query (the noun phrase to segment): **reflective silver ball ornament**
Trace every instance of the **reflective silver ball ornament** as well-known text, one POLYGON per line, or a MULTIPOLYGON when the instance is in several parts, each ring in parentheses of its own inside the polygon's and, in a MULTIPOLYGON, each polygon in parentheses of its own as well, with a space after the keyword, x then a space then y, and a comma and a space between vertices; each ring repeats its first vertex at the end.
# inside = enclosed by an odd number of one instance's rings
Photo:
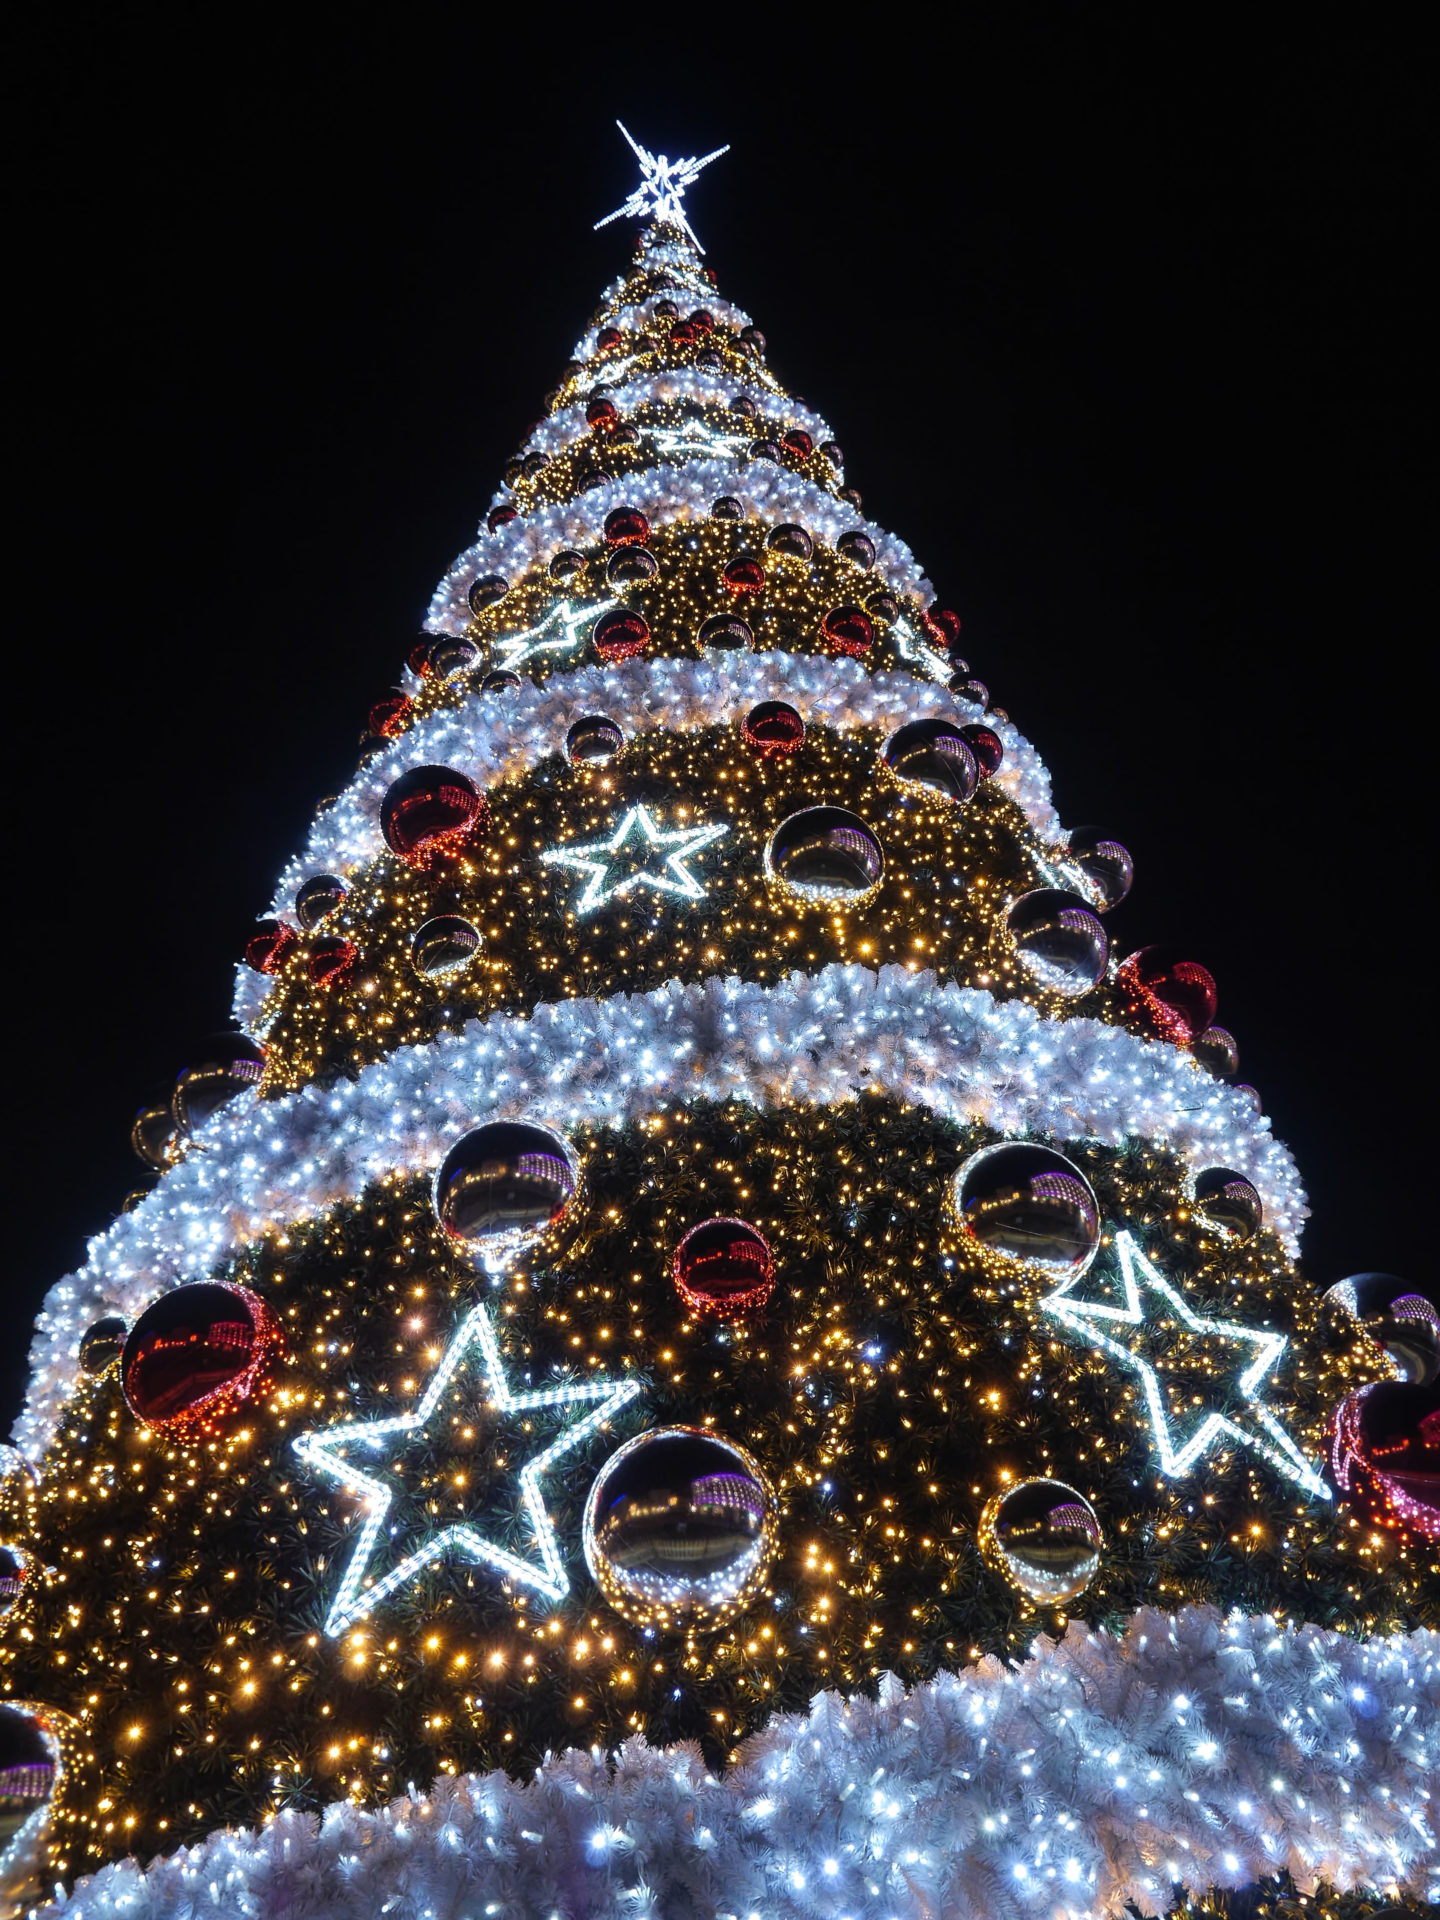
POLYGON ((436 1175, 433 1198, 438 1219, 447 1232, 478 1256, 507 1256, 544 1232, 564 1211, 577 1189, 577 1174, 569 1148, 559 1135, 533 1122, 493 1121, 466 1133, 449 1149, 436 1175))
POLYGON ((1081 1171, 1060 1153, 1036 1143, 1004 1142, 980 1150, 963 1164, 952 1179, 953 1206, 964 1234, 1003 1254, 1031 1263, 1061 1277, 1079 1276, 1092 1262, 1100 1240, 1099 1206, 1094 1191, 1081 1171))
POLYGON ((1096 1514, 1085 1496, 1065 1483, 1048 1479, 1025 1480, 992 1499, 983 1513, 977 1538, 985 1555, 1026 1598, 1041 1605, 1060 1605, 1075 1599, 1089 1586, 1099 1568, 1104 1538, 1096 1514))
POLYGON ((1405 1382, 1426 1386, 1440 1377, 1440 1315, 1434 1302, 1407 1281, 1389 1273, 1371 1272, 1348 1277, 1332 1286, 1324 1297, 1359 1323, 1374 1342, 1387 1354, 1405 1382))
POLYGON ((1025 893, 1012 904, 1007 915, 1007 929, 1024 966, 1038 984, 1067 998, 1076 998, 1093 988, 1105 974, 1109 954, 1107 934, 1094 909, 1077 895, 1045 887, 1025 893))

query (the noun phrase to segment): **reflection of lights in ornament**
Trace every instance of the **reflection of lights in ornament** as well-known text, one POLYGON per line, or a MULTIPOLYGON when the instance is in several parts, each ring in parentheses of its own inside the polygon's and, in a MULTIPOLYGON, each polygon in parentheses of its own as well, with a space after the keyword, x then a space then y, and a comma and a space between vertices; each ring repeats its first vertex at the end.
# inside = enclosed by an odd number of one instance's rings
POLYGON ((978 1150, 952 1176, 952 1201, 964 1234, 1003 1253, 1069 1279, 1077 1278, 1092 1262, 1101 1237, 1098 1204, 1090 1183, 1074 1164, 1053 1149, 1029 1142, 1003 1142, 978 1150))
POLYGON ((728 1319, 740 1319, 761 1308, 774 1288, 774 1260, 767 1242, 756 1228, 737 1218, 715 1218, 689 1229, 677 1248, 672 1263, 672 1275, 678 1292, 689 1308, 702 1315, 728 1319))
POLYGON ((577 1174, 568 1145, 556 1132, 532 1122, 496 1120, 467 1132, 450 1147, 434 1179, 434 1203, 437 1216, 449 1235, 485 1256, 512 1253, 558 1219, 576 1192, 577 1174))
POLYGON ((13 1609, 19 1599, 28 1571, 29 1557, 22 1550, 0 1542, 0 1620, 4 1619, 13 1609))
POLYGON ((729 150, 728 144, 702 157, 690 157, 672 161, 662 154, 654 155, 637 143, 617 118, 616 124, 641 165, 641 181, 619 208, 594 225, 596 230, 619 218, 633 218, 642 222, 676 227, 686 235, 699 252, 703 251, 685 216, 682 205, 684 193, 695 181, 702 170, 729 150))
POLYGON ((488 814, 487 802, 467 775, 439 764, 411 767, 391 783, 384 796, 379 819, 386 846, 413 865, 424 865, 437 853, 457 846, 488 814))
POLYGON ((1100 912, 1108 911, 1127 897, 1133 882, 1133 859, 1124 846, 1095 827, 1078 827, 1068 835, 1068 863, 1080 870, 1093 894, 1095 904, 1100 912))
POLYGON ((231 1411, 250 1395, 263 1369, 281 1347, 279 1324, 267 1303, 251 1290, 231 1283, 206 1281, 178 1287, 160 1295, 139 1317, 124 1344, 121 1373, 124 1396, 136 1418, 149 1426, 186 1435, 231 1411))
POLYGON ((752 707, 741 722, 741 734, 747 744, 758 750, 763 757, 778 757, 797 751, 805 740, 805 724, 799 712, 787 702, 769 699, 752 707))
POLYGON ((605 1464, 594 1483, 585 1510, 583 1537, 586 1562, 607 1601, 630 1621, 666 1627, 688 1622, 707 1627, 722 1623, 742 1607, 763 1578, 778 1545, 778 1504, 759 1466, 745 1450, 705 1429, 678 1427, 645 1432, 623 1445, 605 1464))
POLYGON ((1103 1537, 1095 1512, 1083 1495, 1063 1482, 1040 1478, 1021 1482, 989 1500, 977 1531, 977 1541, 986 1556, 1030 1601, 1057 1606, 1080 1596, 1098 1571, 1103 1537))
MULTIPOLYGON (((27 1840, 36 1834, 48 1816, 54 1796, 64 1777, 61 1750, 53 1723, 66 1718, 47 1709, 10 1699, 0 1704, 0 1881, 8 1895, 15 1893, 9 1870, 22 1859, 27 1840)), ((7 1900, 8 1911, 20 1911, 7 1900)))
POLYGON ((944 719, 932 718, 909 722, 890 737, 883 749, 884 763, 903 781, 925 787, 955 801, 969 800, 979 779, 975 755, 957 727, 944 719))
POLYGON ((991 778, 999 771, 1004 759, 1004 746, 999 736, 991 727, 978 723, 971 723, 960 728, 961 737, 966 741, 975 757, 980 778, 991 778))
POLYGON ((1077 1300, 1069 1292, 1073 1279, 1040 1303, 1044 1310, 1139 1374, 1162 1471, 1174 1478, 1188 1473, 1211 1447, 1229 1438, 1260 1453, 1283 1474, 1317 1499, 1331 1498, 1323 1480, 1274 1415, 1258 1398, 1263 1379, 1275 1368, 1289 1343, 1285 1335, 1196 1314, 1181 1294, 1140 1251, 1130 1234, 1123 1230, 1116 1235, 1125 1295, 1124 1306, 1077 1300), (1147 1327, 1163 1318, 1178 1319, 1190 1332, 1254 1351, 1246 1367, 1215 1367, 1216 1392, 1245 1403, 1243 1421, 1210 1409, 1182 1442, 1176 1436, 1161 1379, 1142 1349, 1147 1327), (1164 1302, 1163 1310, 1152 1307, 1155 1298, 1164 1302))
POLYGON ((882 878, 884 863, 880 845, 863 820, 843 807, 820 806, 801 810, 784 820, 772 835, 765 850, 765 871, 805 900, 856 901, 873 890, 882 878))
POLYGON ((545 864, 569 868, 589 875, 589 881, 574 904, 576 914, 586 915, 612 898, 624 898, 638 885, 690 899, 701 899, 704 889, 689 871, 686 863, 700 850, 728 832, 728 823, 720 822, 692 828, 661 829, 645 806, 638 805, 625 814, 609 840, 580 847, 560 847, 547 850, 541 856, 545 864))
POLYGON ((92 1375, 98 1374, 119 1357, 125 1343, 127 1328, 124 1319, 113 1315, 104 1317, 91 1324, 82 1336, 79 1345, 79 1361, 82 1372, 92 1375))
POLYGON ((1194 1195, 1197 1209, 1205 1219, 1233 1239, 1246 1240, 1258 1231, 1263 1221, 1263 1203, 1253 1183, 1240 1174, 1226 1168, 1206 1168, 1195 1176, 1194 1195))
POLYGON ((1348 1503, 1358 1506, 1372 1522, 1389 1528, 1402 1528, 1430 1539, 1440 1539, 1440 1384, 1421 1385, 1387 1381, 1370 1384, 1347 1396, 1335 1410, 1330 1464, 1337 1487, 1348 1503))
POLYGON ((1007 910, 1006 929, 1024 966, 1041 986, 1073 999, 1091 990, 1103 976, 1108 962, 1108 937, 1095 911, 1079 896, 1054 888, 1037 888, 1020 896, 1007 910))
POLYGON ((306 963, 306 970, 310 979, 317 985, 328 986, 348 978, 358 956, 358 949, 353 942, 339 935, 317 937, 310 943, 306 963))
MULTIPOLYGON (((597 615, 614 602, 596 600, 577 604, 565 599, 556 603, 534 627, 518 632, 496 634, 493 650, 497 667, 513 670, 528 660, 542 656, 562 656, 580 651, 586 643, 597 615)), ((556 555, 553 565, 575 559, 583 566, 583 556, 567 553, 556 555)))
POLYGON ((280 969, 297 943, 298 936, 292 928, 280 921, 272 919, 261 922, 246 944, 244 951, 246 965, 263 974, 273 974, 280 969))
POLYGON ((177 1158, 176 1123, 169 1100, 138 1109, 131 1127, 130 1143, 137 1156, 146 1166, 156 1170, 162 1170, 174 1164, 177 1158))
POLYGON ((1214 978, 1202 964, 1182 958, 1173 948, 1152 944, 1129 956, 1117 970, 1117 982, 1128 997, 1132 1012, 1141 1017, 1158 1036, 1177 1044, 1189 1043, 1211 1025, 1216 1008, 1217 994, 1214 978))
POLYGON ((515 1394, 509 1386, 494 1329, 484 1306, 478 1304, 462 1322, 416 1408, 407 1414, 307 1433, 296 1438, 295 1449, 315 1470, 329 1475, 363 1501, 364 1522, 325 1621, 325 1634, 336 1637, 428 1567, 451 1554, 487 1566, 556 1602, 568 1591, 569 1581, 554 1528, 541 1497, 540 1478, 554 1462, 577 1447, 641 1391, 638 1381, 585 1381, 515 1394), (473 1355, 477 1356, 495 1414, 502 1416, 592 1402, 590 1411, 564 1428, 558 1437, 526 1463, 519 1476, 522 1501, 531 1523, 540 1559, 528 1559, 489 1539, 468 1521, 439 1528, 379 1580, 364 1584, 392 1502, 391 1487, 342 1456, 354 1449, 364 1450, 374 1464, 393 1468, 399 1449, 382 1443, 415 1435, 423 1446, 425 1431, 460 1368, 473 1355))
POLYGON ((242 1092, 257 1087, 263 1075, 264 1051, 243 1034, 231 1031, 210 1036, 197 1047, 197 1059, 178 1074, 172 1096, 172 1112, 177 1130, 191 1135, 217 1113, 219 1109, 242 1092))
POLYGON ((411 960, 417 972, 429 979, 447 979, 463 971, 481 946, 481 937, 477 929, 461 916, 443 915, 429 919, 418 928, 411 941, 411 960))
POLYGON ((1426 1385, 1440 1376, 1440 1316, 1434 1303, 1408 1282, 1392 1274, 1368 1272, 1346 1278, 1329 1288, 1324 1298, 1360 1323, 1371 1339, 1386 1353, 1406 1383, 1426 1385))
POLYGON ((1192 1041, 1191 1050, 1196 1060, 1209 1072, 1219 1078, 1229 1077, 1238 1070, 1239 1059, 1238 1046, 1232 1034, 1223 1027, 1210 1025, 1192 1041))
POLYGON ((754 634, 751 625, 737 614, 722 614, 709 617, 700 626, 698 637, 702 646, 720 652, 744 652, 753 649, 754 634))
POLYGON ((615 722, 604 716, 592 715, 582 717, 571 726, 566 737, 566 753, 573 763, 582 764, 609 761, 624 748, 624 732, 615 722))
POLYGON ((344 881, 334 874, 317 874, 308 879, 297 892, 295 903, 296 916, 305 932, 311 931, 331 912, 335 910, 347 897, 347 889, 344 881))

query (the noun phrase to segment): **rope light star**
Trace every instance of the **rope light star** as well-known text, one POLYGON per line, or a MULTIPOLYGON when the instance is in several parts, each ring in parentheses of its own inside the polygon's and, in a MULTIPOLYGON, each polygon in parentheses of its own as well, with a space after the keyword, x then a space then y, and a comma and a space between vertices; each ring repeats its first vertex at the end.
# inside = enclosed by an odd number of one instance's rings
POLYGON ((657 452, 667 454, 696 452, 713 457, 731 457, 743 453, 751 443, 745 436, 724 433, 710 427, 703 420, 688 420, 675 428, 658 427, 651 430, 651 437, 657 452))
POLYGON ((608 840, 579 847, 558 847, 542 852, 543 863, 571 868, 590 876, 574 907, 577 914, 588 914, 612 898, 623 897, 640 885, 693 900, 703 897, 704 888, 689 871, 686 863, 703 848, 728 832, 728 823, 720 822, 691 828, 661 829, 643 803, 628 810, 608 840))
POLYGON ((595 617, 616 603, 612 600, 590 602, 578 606, 568 600, 560 600, 534 628, 511 634, 497 635, 494 643, 495 667, 511 670, 537 655, 571 653, 584 644, 595 617))
POLYGON ((621 217, 635 218, 646 223, 673 225, 684 232, 700 253, 704 250, 686 219, 681 203, 685 192, 702 170, 729 150, 728 144, 701 158, 694 157, 672 161, 663 155, 653 155, 636 141, 617 118, 616 125, 640 162, 642 180, 619 209, 594 224, 596 230, 621 217))
POLYGON ((1317 1471, 1259 1396, 1262 1383, 1275 1368, 1288 1344, 1286 1335, 1197 1315, 1180 1293, 1142 1253, 1129 1232, 1121 1231, 1116 1238, 1125 1296, 1123 1307, 1078 1300, 1068 1290, 1078 1282, 1073 1278, 1039 1303, 1045 1310, 1139 1375, 1163 1472, 1171 1478, 1188 1474, 1208 1450, 1226 1437, 1264 1455, 1279 1471, 1314 1497, 1329 1500, 1330 1492, 1317 1471), (1252 1359, 1232 1377, 1247 1411, 1242 1422, 1211 1408, 1183 1441, 1177 1435, 1161 1382, 1145 1351, 1145 1330, 1155 1317, 1153 1302, 1156 1297, 1192 1332, 1212 1336, 1251 1350, 1252 1359))
POLYGON ((510 1390, 493 1326, 484 1304, 476 1306, 460 1325, 418 1405, 410 1413, 307 1433, 294 1440, 295 1451, 315 1470, 330 1477, 363 1501, 364 1522, 325 1622, 326 1635, 337 1637, 436 1561, 452 1555, 478 1563, 557 1602, 568 1591, 569 1581, 555 1531, 541 1496, 540 1479, 556 1461, 579 1446, 641 1391, 635 1381, 582 1381, 519 1394, 510 1390), (543 1408, 593 1404, 520 1469, 521 1501, 530 1519, 538 1558, 524 1558, 487 1537, 469 1521, 444 1526, 424 1539, 384 1576, 365 1586, 366 1576, 380 1546, 393 1496, 391 1488, 345 1456, 358 1450, 376 1464, 392 1465, 409 1443, 422 1442, 444 1396, 463 1366, 478 1361, 495 1413, 508 1416, 543 1408))

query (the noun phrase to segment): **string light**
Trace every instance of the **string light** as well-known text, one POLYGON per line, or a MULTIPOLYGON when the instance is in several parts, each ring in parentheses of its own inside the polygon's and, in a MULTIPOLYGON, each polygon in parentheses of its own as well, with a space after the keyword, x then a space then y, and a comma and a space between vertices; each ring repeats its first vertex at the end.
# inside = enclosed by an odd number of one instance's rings
POLYGON ((517 632, 498 633, 495 638, 494 663, 498 668, 511 671, 532 660, 561 659, 577 652, 587 642, 595 620, 602 611, 615 604, 614 600, 598 599, 577 605, 569 599, 560 599, 533 627, 517 632))
POLYGON ((589 875, 588 883, 574 902, 573 912, 583 916, 610 900, 624 897, 639 886, 693 900, 702 898, 705 890, 689 871, 687 861, 730 830, 724 821, 689 828, 661 829, 645 805, 636 805, 625 814, 609 838, 586 846, 562 846, 543 851, 540 858, 547 865, 569 868, 589 875), (666 871, 656 871, 649 862, 658 854, 666 871))

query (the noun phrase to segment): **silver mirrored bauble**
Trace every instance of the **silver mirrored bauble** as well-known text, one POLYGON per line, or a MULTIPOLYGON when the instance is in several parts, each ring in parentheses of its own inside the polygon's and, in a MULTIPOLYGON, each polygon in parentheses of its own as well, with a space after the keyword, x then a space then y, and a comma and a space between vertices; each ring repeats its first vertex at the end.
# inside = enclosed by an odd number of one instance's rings
POLYGON ((330 874, 318 874, 305 881, 298 890, 295 899, 295 912, 301 926, 305 931, 313 930, 323 919, 343 902, 348 894, 346 884, 340 877, 330 874))
POLYGON ((19 1549, 0 1543, 0 1620, 9 1615, 20 1596, 26 1575, 27 1558, 19 1549))
POLYGON ((79 1363, 82 1371, 91 1375, 99 1374, 121 1354, 127 1335, 127 1324, 123 1318, 116 1316, 107 1316, 95 1322, 83 1333, 79 1345, 79 1363))
POLYGON ((1060 1605, 1077 1598, 1092 1581, 1099 1567, 1104 1538, 1096 1514, 1086 1498, 1068 1484, 1048 1479, 1030 1479, 991 1499, 982 1517, 978 1538, 988 1558, 1022 1594, 1037 1604, 1060 1605))
POLYGON ((877 838, 857 815, 839 807, 817 806, 792 814, 777 827, 766 848, 765 870, 807 900, 855 900, 877 885, 883 873, 883 857, 877 838))
POLYGON ((609 761, 624 748, 624 734, 617 723, 605 716, 592 715, 580 718, 569 729, 566 738, 566 749, 569 759, 576 764, 609 761))
POLYGON ((963 1164, 953 1178, 952 1196, 955 1212, 966 1235, 999 1252, 1039 1266, 1062 1277, 1078 1276, 1091 1263, 1100 1241, 1099 1207, 1092 1187, 1081 1171, 1060 1153, 1039 1144, 1004 1142, 980 1150, 963 1164))
POLYGON ((1069 834, 1069 862, 1081 871, 1093 895, 1093 902, 1099 911, 1104 912, 1119 904, 1129 894, 1133 881, 1133 859, 1124 846, 1095 827, 1079 827, 1069 834))
POLYGON ((1210 1025, 1191 1042, 1191 1051, 1198 1062, 1217 1078, 1228 1078, 1238 1070, 1239 1060, 1238 1046, 1232 1034, 1226 1029, 1217 1025, 1210 1025))
POLYGON ((900 780, 930 789, 950 799, 963 802, 973 794, 980 774, 974 752, 955 724, 939 718, 915 720, 897 730, 886 743, 883 752, 885 763, 900 780))
POLYGON ((230 1100, 246 1090, 257 1087, 263 1075, 264 1051, 241 1033, 230 1031, 211 1036, 197 1047, 192 1064, 184 1068, 177 1077, 172 1093, 171 1108, 178 1131, 189 1136, 230 1100))
POLYGON ((424 922, 411 939, 411 962, 422 976, 433 979, 448 978, 464 970, 480 947, 481 937, 477 929, 461 916, 442 914, 424 922))
POLYGON ((543 1232, 562 1213, 576 1191, 577 1176, 569 1148, 561 1137, 544 1126, 522 1121, 492 1121, 467 1133, 451 1147, 437 1172, 434 1189, 435 1210, 443 1228, 477 1255, 507 1255, 543 1232))
POLYGON ((1076 895, 1045 887, 1026 893, 1012 904, 1007 917, 1007 928, 1023 964, 1039 984, 1068 998, 1078 997, 1093 988, 1103 976, 1108 962, 1108 937, 1094 909, 1076 895))
POLYGON ((629 1620, 643 1626, 718 1625, 741 1608, 763 1580, 778 1545, 778 1502, 760 1467, 745 1450, 705 1429, 678 1427, 646 1432, 621 1447, 604 1465, 591 1490, 582 1527, 586 1562, 605 1599, 629 1620))
POLYGON ((1194 1186, 1196 1208, 1205 1219, 1236 1240, 1250 1239, 1263 1224, 1263 1205, 1259 1192, 1246 1176, 1226 1168, 1208 1168, 1196 1174, 1194 1186))
POLYGON ((1434 1302, 1409 1282, 1389 1273, 1371 1272, 1348 1277, 1332 1286, 1324 1297, 1354 1318, 1391 1359, 1405 1382, 1426 1386, 1440 1377, 1440 1315, 1434 1302))

